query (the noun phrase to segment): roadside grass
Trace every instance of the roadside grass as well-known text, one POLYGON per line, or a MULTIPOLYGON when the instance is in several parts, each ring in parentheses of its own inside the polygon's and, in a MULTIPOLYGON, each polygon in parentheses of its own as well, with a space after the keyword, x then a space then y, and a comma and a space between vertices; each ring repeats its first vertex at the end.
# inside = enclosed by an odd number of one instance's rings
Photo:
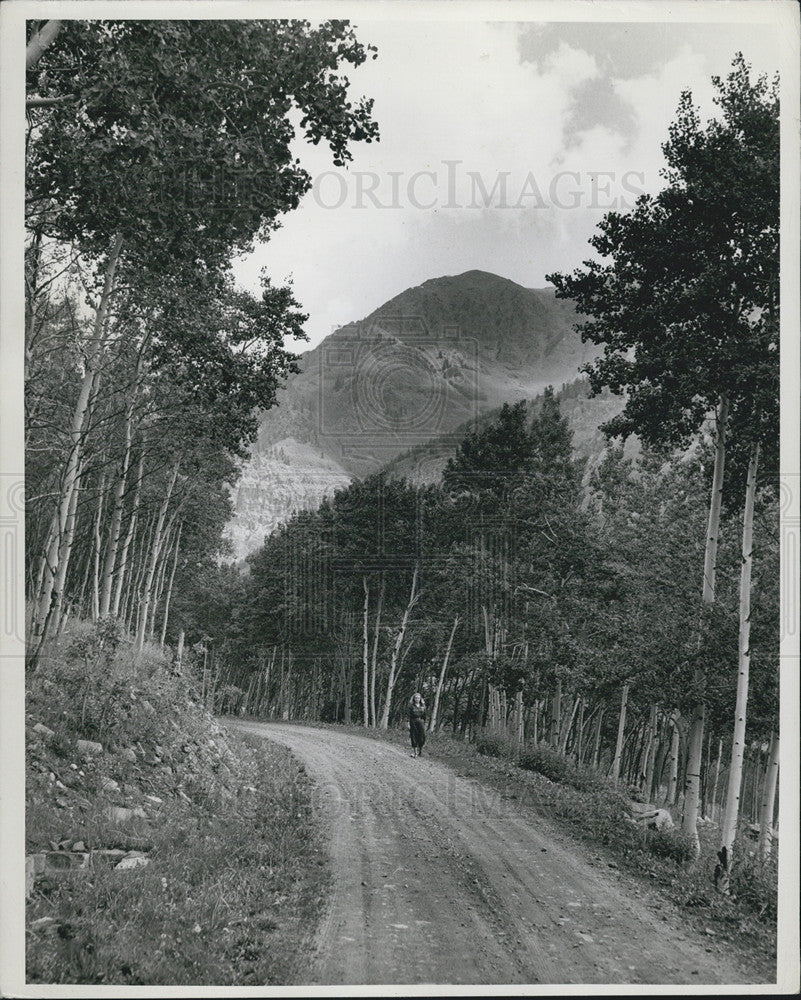
POLYGON ((86 868, 37 876, 26 909, 26 957, 28 982, 125 985, 286 985, 303 976, 300 961, 321 914, 330 884, 330 868, 312 809, 312 784, 304 768, 285 747, 245 734, 224 733, 192 698, 192 675, 174 676, 165 657, 151 649, 147 657, 150 667, 139 672, 128 648, 76 662, 70 640, 49 651, 49 659, 28 682, 27 851, 76 851, 80 841, 90 858, 86 868), (119 871, 92 849, 141 850, 143 866, 119 871), (109 806, 140 804, 146 807, 122 824, 109 818, 109 806), (102 739, 104 752, 81 756, 76 739, 102 739), (37 721, 55 731, 52 737, 31 731, 37 721), (135 748, 135 761, 120 756, 125 747, 135 748), (107 791, 109 778, 119 786, 117 793, 107 791))
MULTIPOLYGON (((699 823, 700 855, 695 861, 688 839, 678 830, 648 830, 623 818, 628 799, 603 776, 589 768, 576 768, 574 763, 545 746, 522 748, 498 736, 479 736, 474 744, 440 733, 427 735, 425 754, 454 767, 456 772, 479 778, 586 844, 607 865, 636 879, 637 883, 661 901, 675 905, 686 920, 711 941, 727 941, 749 956, 747 961, 764 972, 766 982, 775 978, 778 879, 776 857, 762 863, 755 853, 754 844, 742 837, 736 842, 731 897, 720 895, 713 886, 719 834, 717 824, 699 823)), ((408 731, 403 725, 383 731, 350 725, 348 732, 408 747, 408 731)), ((343 730, 343 725, 319 724, 325 728, 343 730)))

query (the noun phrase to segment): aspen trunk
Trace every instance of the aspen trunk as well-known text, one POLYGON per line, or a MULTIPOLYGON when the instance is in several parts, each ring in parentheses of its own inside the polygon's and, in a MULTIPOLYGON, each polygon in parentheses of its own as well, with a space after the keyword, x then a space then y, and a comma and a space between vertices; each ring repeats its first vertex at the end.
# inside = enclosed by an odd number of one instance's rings
POLYGON ((284 679, 281 710, 281 716, 284 721, 288 720, 290 716, 290 701, 291 697, 290 686, 290 682, 292 678, 292 649, 287 650, 287 671, 284 679))
POLYGON ((566 726, 560 736, 559 743, 559 749, 561 753, 565 754, 570 734, 572 730, 580 702, 580 698, 577 697, 574 702, 570 717, 566 726))
POLYGON ((660 720, 660 724, 655 743, 650 776, 648 783, 649 791, 647 798, 649 802, 661 801, 662 778, 664 771, 667 755, 664 720, 660 720))
POLYGON ((379 643, 380 627, 383 599, 385 592, 385 578, 382 572, 381 583, 377 607, 371 665, 370 692, 370 702, 371 724, 374 728, 376 724, 376 690, 377 656, 379 643))
POLYGON ((523 694, 522 689, 517 689, 515 696, 515 740, 518 745, 523 745, 524 741, 524 717, 523 694))
POLYGON ((581 697, 580 702, 578 723, 577 724, 577 736, 574 742, 575 753, 575 757, 577 765, 581 764, 583 738, 585 707, 585 699, 581 697))
POLYGON ((760 817, 759 853, 763 859, 769 858, 771 852, 773 833, 773 819, 779 760, 779 735, 774 732, 771 736, 770 746, 763 788, 760 817))
POLYGON ((622 688, 620 712, 615 753, 612 765, 611 778, 613 782, 618 783, 620 775, 620 769, 623 751, 627 704, 629 693, 629 684, 625 683, 622 688))
POLYGON ((561 722, 562 683, 560 677, 556 683, 556 688, 554 696, 552 700, 551 709, 550 729, 549 740, 551 747, 556 750, 559 746, 559 741, 561 722))
POLYGON ((175 545, 174 557, 166 595, 162 626, 160 640, 160 646, 164 647, 168 623, 170 605, 174 579, 179 555, 182 529, 183 525, 183 520, 179 525, 177 537, 175 545))
MULTIPOLYGON (((721 506, 726 450, 726 435, 729 407, 728 398, 724 393, 720 400, 717 418, 717 429, 712 488, 706 538, 702 598, 703 609, 699 637, 699 649, 707 626, 707 614, 715 600, 715 582, 721 506)), ((696 662, 693 673, 693 684, 700 693, 693 709, 688 740, 682 831, 694 840, 696 855, 700 852, 697 825, 700 791, 700 777, 706 708, 703 693, 705 682, 705 672, 700 663, 696 662)))
POLYGON ((136 648, 141 651, 144 642, 152 594, 153 582, 162 543, 162 533, 167 511, 180 466, 180 461, 176 461, 173 466, 172 474, 158 514, 151 550, 151 555, 143 590, 142 612, 139 622, 136 641, 136 648))
POLYGON ((592 765, 594 769, 598 768, 600 760, 600 750, 602 727, 602 720, 605 713, 605 706, 602 705, 597 718, 594 739, 594 744, 592 761, 592 765))
POLYGON ((105 560, 104 561, 99 611, 99 617, 106 617, 111 609, 112 585, 120 539, 124 506, 124 497, 130 464, 132 441, 133 407, 133 397, 126 406, 124 447, 119 472, 116 479, 113 497, 113 507, 105 560))
POLYGON ((710 809, 710 816, 714 821, 717 801, 717 797, 720 775, 722 761, 723 739, 719 737, 715 770, 715 774, 712 797, 712 801, 710 809))
POLYGON ((369 701, 369 634, 368 629, 369 625, 368 621, 369 607, 369 586, 366 576, 363 576, 364 600, 363 625, 363 697, 364 727, 370 726, 369 701))
POLYGON ((146 631, 149 641, 154 641, 155 635, 156 617, 166 576, 166 572, 173 543, 171 524, 164 530, 164 536, 153 588, 153 596, 146 631))
POLYGON ((727 802, 721 833, 721 877, 718 887, 722 893, 729 894, 729 875, 731 870, 733 846, 737 828, 745 741, 749 672, 750 663, 751 583, 753 537, 753 513, 757 471, 760 448, 758 443, 753 446, 749 464, 743 520, 739 618, 739 662, 734 731, 727 794, 727 802))
POLYGON ((656 705, 652 704, 650 709, 642 760, 641 765, 641 786, 647 799, 649 798, 651 785, 653 777, 657 715, 656 705))
POLYGON ((439 678, 430 720, 429 725, 429 731, 433 733, 435 730, 437 719, 440 700, 447 668, 450 656, 456 630, 459 623, 458 614, 455 618, 447 645, 439 678))
POLYGON ((94 529, 93 563, 92 610, 93 620, 98 620, 100 612, 100 565, 102 541, 102 531, 103 501, 106 478, 105 471, 101 478, 94 529))
POLYGON ((70 448, 61 484, 59 504, 51 526, 51 533, 45 548, 45 558, 41 592, 38 596, 37 609, 34 621, 34 635, 41 635, 45 620, 50 610, 59 560, 60 542, 64 535, 69 510, 75 488, 82 455, 84 430, 89 416, 90 397, 95 387, 108 307, 113 292, 115 272, 123 239, 117 235, 107 263, 103 290, 95 318, 92 336, 86 349, 86 369, 73 414, 70 432, 70 448))
MULTIPOLYGON (((59 631, 64 592, 66 583, 66 576, 71 557, 77 520, 77 506, 79 494, 79 485, 83 469, 83 462, 76 478, 76 487, 73 491, 68 511, 64 534, 59 551, 58 567, 54 581, 52 602, 42 628, 42 637, 46 638, 50 634, 55 634, 59 631)), ((90 570, 91 560, 87 558, 87 574, 90 570)))
POLYGON ((675 711, 671 718, 671 738, 669 756, 669 771, 668 786, 666 802, 669 805, 674 805, 676 801, 678 782, 679 731, 678 722, 679 717, 675 711))
POLYGON ((26 47, 26 71, 34 68, 38 63, 43 53, 54 41, 62 27, 62 20, 51 19, 47 21, 39 31, 31 38, 26 47))
POLYGON ((129 525, 120 555, 119 563, 114 571, 117 575, 117 579, 112 606, 112 614, 115 618, 119 616, 120 604, 125 574, 127 569, 128 555, 133 535, 136 528, 143 475, 144 447, 138 463, 136 486, 135 488, 129 525))
POLYGON ((409 600, 403 615, 401 625, 392 653, 386 696, 380 727, 385 731, 388 727, 388 722, 393 692, 397 678, 396 673, 398 657, 405 635, 410 614, 419 597, 417 590, 418 568, 415 565, 409 600))

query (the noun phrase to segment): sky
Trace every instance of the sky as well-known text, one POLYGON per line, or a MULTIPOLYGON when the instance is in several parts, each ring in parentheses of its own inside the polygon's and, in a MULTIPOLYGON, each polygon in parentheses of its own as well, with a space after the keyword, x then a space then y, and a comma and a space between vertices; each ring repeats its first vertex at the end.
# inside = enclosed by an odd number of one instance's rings
POLYGON ((358 38, 378 47, 378 57, 349 74, 353 96, 370 95, 382 135, 378 143, 353 145, 353 161, 345 168, 334 168, 326 149, 297 142, 296 151, 315 182, 297 210, 284 216, 282 228, 234 267, 238 282, 257 291, 262 268, 275 284, 290 280, 308 318, 309 344, 293 345, 297 351, 313 346, 343 323, 359 320, 400 291, 429 279, 475 269, 493 272, 531 288, 544 287, 546 272, 575 269, 591 252, 586 242, 606 210, 630 208, 639 192, 660 189, 661 146, 683 90, 690 89, 705 119, 714 113, 712 75, 726 75, 736 52, 741 50, 756 71, 774 74, 782 41, 774 26, 737 23, 721 24, 566 22, 538 23, 353 19, 358 38))

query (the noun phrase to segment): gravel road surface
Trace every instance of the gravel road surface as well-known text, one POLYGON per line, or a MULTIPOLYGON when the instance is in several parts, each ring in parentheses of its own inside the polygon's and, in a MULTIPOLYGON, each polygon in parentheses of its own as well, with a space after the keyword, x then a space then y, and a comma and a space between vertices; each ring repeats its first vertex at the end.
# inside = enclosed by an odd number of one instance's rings
POLYGON ((517 801, 427 756, 414 760, 403 747, 350 733, 278 723, 236 722, 234 727, 284 744, 300 759, 316 782, 315 804, 329 833, 334 877, 333 895, 307 961, 300 964, 300 982, 307 984, 736 984, 754 982, 729 950, 682 925, 681 915, 667 905, 657 912, 639 899, 618 872, 590 857, 588 851, 517 801))

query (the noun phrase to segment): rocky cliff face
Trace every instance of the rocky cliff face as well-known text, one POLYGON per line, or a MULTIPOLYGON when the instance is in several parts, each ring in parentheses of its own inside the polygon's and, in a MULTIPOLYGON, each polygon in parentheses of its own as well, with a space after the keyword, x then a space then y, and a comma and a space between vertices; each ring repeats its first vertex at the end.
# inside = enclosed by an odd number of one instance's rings
MULTIPOLYGON (((566 418, 573 437, 573 450, 577 458, 586 459, 585 474, 591 470, 600 458, 607 442, 599 426, 620 412, 624 404, 622 399, 607 392, 596 398, 589 398, 589 388, 586 379, 580 378, 557 391, 561 412, 566 418)), ((418 485, 435 482, 440 478, 449 458, 454 455, 458 442, 468 429, 468 425, 464 425, 453 434, 435 438, 396 457, 384 468, 390 476, 406 479, 418 485)), ((542 396, 527 400, 529 418, 536 413, 542 396)), ((491 421, 498 413, 497 408, 478 418, 473 425, 491 421)), ((632 437, 626 445, 626 455, 633 455, 639 446, 632 437)))
POLYGON ((240 561, 263 544, 265 537, 297 511, 316 508, 323 499, 349 483, 352 477, 333 460, 321 454, 310 446, 290 437, 281 440, 263 451, 256 452, 245 466, 242 475, 233 491, 234 517, 227 527, 226 536, 232 544, 234 560, 240 561))
POLYGON ((421 467, 402 467, 413 478, 434 479, 468 424, 506 402, 535 398, 549 383, 557 387, 575 381, 580 364, 594 356, 592 345, 584 345, 572 327, 577 318, 570 304, 556 299, 552 289, 527 289, 507 279, 477 270, 432 280, 402 292, 361 321, 343 326, 301 359, 302 370, 279 392, 278 406, 262 415, 258 442, 234 493, 235 514, 227 532, 238 560, 262 544, 264 536, 298 510, 315 508, 321 500, 356 477, 367 475, 409 453, 420 453, 421 467), (435 440, 434 452, 424 446, 435 440))

